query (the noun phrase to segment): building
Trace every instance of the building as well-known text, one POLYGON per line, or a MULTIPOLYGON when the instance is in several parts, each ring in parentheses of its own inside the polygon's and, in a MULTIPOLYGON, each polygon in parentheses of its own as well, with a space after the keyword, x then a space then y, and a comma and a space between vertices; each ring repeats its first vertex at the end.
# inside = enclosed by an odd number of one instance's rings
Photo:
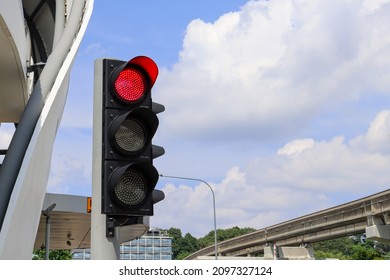
POLYGON ((150 230, 144 235, 139 238, 123 243, 120 251, 121 259, 126 260, 172 260, 172 238, 168 236, 165 232, 158 230, 150 230))
MULTIPOLYGON (((172 238, 167 235, 166 232, 160 230, 152 229, 142 236, 136 239, 121 244, 120 251, 120 260, 172 260, 172 238)), ((73 259, 79 260, 83 260, 90 259, 90 249, 81 250, 74 250, 73 255, 73 259)))

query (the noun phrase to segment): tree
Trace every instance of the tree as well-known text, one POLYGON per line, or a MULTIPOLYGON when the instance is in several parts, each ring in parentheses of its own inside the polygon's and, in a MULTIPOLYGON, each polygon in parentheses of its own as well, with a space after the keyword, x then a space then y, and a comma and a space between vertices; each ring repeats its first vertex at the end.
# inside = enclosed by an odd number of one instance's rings
MULTIPOLYGON (((50 250, 49 253, 49 259, 52 260, 70 260, 72 259, 72 255, 71 250, 50 250)), ((44 260, 45 258, 45 251, 44 249, 40 249, 38 250, 34 250, 32 259, 35 260, 44 260)))
POLYGON ((172 238, 172 259, 176 260, 179 254, 180 256, 181 251, 181 247, 180 242, 182 238, 182 234, 180 229, 175 228, 171 228, 167 230, 167 234, 172 238))
POLYGON ((183 259, 187 256, 196 251, 199 250, 198 240, 189 233, 188 233, 183 237, 180 229, 175 228, 171 228, 167 230, 168 235, 173 238, 172 239, 172 259, 183 259))
POLYGON ((190 234, 188 232, 185 236, 178 241, 178 245, 177 250, 178 248, 178 253, 176 257, 177 260, 183 259, 192 253, 197 251, 199 248, 197 239, 190 234))
POLYGON ((354 260, 367 260, 382 259, 381 256, 381 254, 372 247, 366 244, 357 244, 351 247, 351 251, 350 258, 354 260))
MULTIPOLYGON (((214 244, 214 231, 210 231, 206 236, 198 239, 188 233, 183 237, 180 229, 175 228, 171 228, 167 230, 168 235, 172 238, 172 258, 177 260, 182 259, 204 247, 206 247, 214 244)), ((218 229, 217 232, 218 242, 248 233, 253 231, 256 229, 248 228, 244 228, 234 227, 229 229, 218 229)))
POLYGON ((177 228, 172 228, 172 227, 166 231, 170 237, 172 237, 173 240, 177 239, 182 238, 182 234, 181 230, 177 228))
POLYGON ((334 258, 338 259, 355 260, 363 260, 384 259, 388 259, 389 254, 390 250, 390 246, 382 243, 370 240, 366 240, 363 235, 353 235, 355 236, 345 237, 330 240, 319 242, 313 244, 315 258, 318 259, 334 258))
POLYGON ((328 240, 320 242, 313 243, 313 246, 315 254, 315 258, 318 259, 335 258, 342 259, 346 259, 348 255, 349 257, 350 252, 350 248, 355 244, 354 240, 348 237, 341 237, 343 238, 338 238, 330 240, 328 240))
MULTIPOLYGON (((240 228, 236 226, 228 229, 218 229, 217 232, 217 242, 219 242, 239 236, 255 231, 255 229, 251 228, 240 228)), ((199 238, 198 240, 200 248, 202 248, 213 245, 215 237, 214 236, 214 231, 210 231, 207 235, 202 238, 199 238)))

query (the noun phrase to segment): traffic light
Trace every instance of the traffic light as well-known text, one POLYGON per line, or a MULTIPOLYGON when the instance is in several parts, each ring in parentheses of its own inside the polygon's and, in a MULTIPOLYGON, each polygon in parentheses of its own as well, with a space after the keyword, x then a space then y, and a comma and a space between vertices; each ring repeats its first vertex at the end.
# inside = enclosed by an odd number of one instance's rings
POLYGON ((110 221, 131 221, 130 217, 153 215, 153 205, 164 198, 163 192, 154 190, 158 180, 158 173, 153 164, 153 159, 164 154, 164 148, 152 145, 152 139, 158 127, 159 121, 156 114, 164 111, 164 105, 152 102, 151 90, 158 76, 158 67, 153 60, 145 56, 138 56, 128 61, 109 59, 103 59, 102 64, 103 69, 102 76, 103 81, 102 88, 103 93, 102 98, 103 109, 102 116, 102 161, 102 214, 107 214, 110 221))

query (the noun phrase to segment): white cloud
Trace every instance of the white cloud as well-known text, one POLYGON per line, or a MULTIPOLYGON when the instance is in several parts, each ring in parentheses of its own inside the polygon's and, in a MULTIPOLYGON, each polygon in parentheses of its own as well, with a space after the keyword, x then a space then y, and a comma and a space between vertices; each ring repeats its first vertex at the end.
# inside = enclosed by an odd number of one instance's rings
POLYGON ((163 100, 169 112, 162 116, 164 130, 170 131, 170 135, 195 138, 209 137, 264 139, 274 138, 304 128, 310 120, 330 105, 353 101, 377 94, 388 94, 390 90, 390 19, 384 11, 390 12, 390 5, 382 4, 381 9, 372 9, 370 14, 358 13, 363 7, 360 1, 312 1, 308 3, 300 1, 250 1, 239 11, 226 14, 213 23, 208 23, 198 19, 188 25, 179 61, 170 71, 162 69, 158 87, 159 100, 163 100))
MULTIPOLYGON (((334 195, 342 197, 340 203, 384 190, 390 183, 390 177, 388 171, 390 164, 390 155, 388 151, 390 143, 381 142, 383 137, 390 129, 390 111, 384 111, 379 113, 372 122, 366 133, 346 142, 344 137, 338 136, 326 141, 317 141, 313 139, 299 139, 291 141, 276 151, 274 155, 253 159, 248 166, 242 168, 236 167, 231 168, 221 182, 212 184, 216 197, 218 227, 223 228, 235 226, 261 228, 285 220, 335 205, 334 195), (374 151, 372 148, 373 143, 380 143, 374 151)), ((185 232, 189 232, 195 235, 202 236, 212 229, 212 204, 210 192, 205 184, 199 184, 194 188, 183 185, 176 186, 171 183, 162 188, 166 195, 166 199, 159 203, 156 209, 156 220, 152 221, 157 225, 163 227, 167 225, 180 228, 185 232)))
MULTIPOLYGON (((388 167, 390 163, 389 133, 390 113, 386 102, 378 103, 389 98, 390 93, 390 1, 299 1, 274 0, 270 1, 250 1, 239 11, 227 13, 214 22, 206 22, 199 19, 192 21, 187 28, 178 62, 169 69, 160 69, 160 75, 153 91, 153 100, 166 105, 166 111, 159 116, 161 123, 153 144, 165 146, 166 154, 154 163, 163 174, 188 175, 208 180, 216 193, 217 227, 246 226, 259 228, 382 190, 389 185, 388 167), (378 112, 365 133, 360 127, 367 125, 366 110, 378 112), (305 130, 307 126, 314 127, 316 136, 305 130)), ((200 183, 195 185, 162 179, 159 184, 167 183, 161 188, 167 197, 155 206, 155 215, 152 219, 152 226, 177 227, 198 236, 206 234, 213 227, 212 196, 206 185, 200 183)), ((52 188, 57 189, 77 186, 90 175, 90 155, 86 156, 86 138, 78 143, 66 142, 76 135, 66 135, 68 140, 59 144, 53 160, 52 188), (79 147, 79 151, 63 151, 69 146, 79 147), (70 152, 72 156, 62 157, 62 152, 70 152), (71 180, 71 174, 83 174, 71 180)), ((74 105, 65 121, 69 124, 80 123, 78 127, 90 127, 91 119, 87 118, 80 122, 86 112, 74 105), (73 113, 76 109, 83 114, 73 113)), ((101 45, 90 45, 85 54, 101 52, 101 45)), ((80 78, 75 88, 82 95, 78 84, 93 84, 80 78)), ((91 101, 91 95, 83 95, 85 100, 91 101)), ((78 102, 80 108, 87 102, 78 102)))
POLYGON ((54 145, 48 185, 48 192, 55 193, 61 193, 79 195, 91 195, 92 175, 92 138, 90 129, 70 128, 61 127, 57 133, 57 140, 54 145))
POLYGON ((82 158, 71 155, 72 154, 55 153, 52 162, 48 185, 48 192, 53 193, 59 193, 68 194, 70 193, 80 195, 91 195, 91 189, 90 191, 91 181, 91 175, 89 167, 90 166, 89 161, 87 162, 82 158), (71 188, 73 188, 73 193, 71 189, 71 188))
POLYGON ((363 1, 361 12, 369 14, 374 12, 381 8, 385 5, 390 3, 390 1, 388 0, 367 0, 363 1))
POLYGON ((280 155, 291 155, 300 153, 305 150, 313 147, 315 143, 316 142, 312 139, 298 139, 300 140, 295 140, 288 143, 282 148, 277 151, 277 154, 280 155))
POLYGON ((386 110, 379 113, 376 117, 371 123, 369 128, 366 134, 358 137, 352 140, 351 143, 355 149, 359 149, 363 150, 366 149, 372 152, 390 154, 390 111, 386 110))
POLYGON ((390 141, 389 137, 390 125, 390 111, 381 111, 375 118, 364 135, 360 135, 348 142, 341 136, 334 137, 328 141, 316 141, 312 139, 293 140, 280 149, 275 156, 268 158, 260 158, 253 161, 249 166, 248 171, 251 175, 251 180, 269 186, 278 185, 303 190, 313 190, 332 193, 366 194, 372 190, 384 188, 390 184, 390 177, 386 171, 390 165, 390 141))
MULTIPOLYGON (((226 14, 211 24, 197 19, 187 27, 179 62, 170 70, 162 70, 157 91, 167 110, 162 116, 162 136, 175 143, 169 145, 184 154, 174 164, 181 163, 176 169, 203 174, 212 173, 227 162, 231 164, 225 177, 212 185, 215 189, 219 227, 242 226, 260 227, 325 208, 385 189, 390 183, 388 168, 390 164, 390 111, 384 109, 387 104, 376 104, 373 100, 389 100, 390 86, 390 1, 250 1, 239 11, 226 14), (316 139, 304 132, 304 137, 291 140, 275 148, 273 154, 258 154, 260 146, 271 142, 275 143, 301 133, 309 123, 320 133, 322 139, 316 139), (363 125, 366 110, 379 112, 364 134, 356 135, 357 128, 363 125), (223 156, 220 164, 214 159, 222 145, 231 159, 223 156), (232 152, 228 143, 243 143, 241 154, 232 152), (329 127, 345 132, 337 136, 329 127), (320 119, 324 114, 329 119, 320 119), (245 157, 248 164, 242 164, 245 157), (353 126, 355 134, 350 133, 353 126), (191 156, 191 150, 197 153, 191 156), (213 141, 205 142, 202 138, 213 141)), ((206 234, 212 226, 210 199, 206 197, 207 187, 198 185, 195 189, 170 185, 165 201, 160 202, 156 215, 157 223, 176 222, 176 226, 196 235, 206 234), (171 212, 180 213, 171 220, 167 218, 171 212)))

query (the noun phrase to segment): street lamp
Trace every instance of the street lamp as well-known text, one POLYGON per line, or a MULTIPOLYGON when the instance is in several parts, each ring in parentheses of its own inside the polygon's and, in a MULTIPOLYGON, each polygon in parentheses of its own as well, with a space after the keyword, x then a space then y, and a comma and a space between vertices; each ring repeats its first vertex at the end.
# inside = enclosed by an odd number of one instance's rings
POLYGON ((216 212, 215 199, 215 195, 213 190, 211 186, 205 181, 200 179, 194 178, 184 177, 172 176, 164 175, 160 174, 160 177, 172 178, 176 179, 189 180, 201 182, 207 185, 211 191, 212 192, 213 200, 214 221, 214 237, 215 257, 216 261, 218 259, 217 242, 217 236, 216 217, 216 212))
POLYGON ((46 218, 46 222, 45 241, 45 260, 47 260, 49 259, 49 255, 50 231, 50 223, 51 213, 55 207, 57 205, 54 203, 50 205, 46 210, 42 211, 43 216, 47 217, 46 218))

